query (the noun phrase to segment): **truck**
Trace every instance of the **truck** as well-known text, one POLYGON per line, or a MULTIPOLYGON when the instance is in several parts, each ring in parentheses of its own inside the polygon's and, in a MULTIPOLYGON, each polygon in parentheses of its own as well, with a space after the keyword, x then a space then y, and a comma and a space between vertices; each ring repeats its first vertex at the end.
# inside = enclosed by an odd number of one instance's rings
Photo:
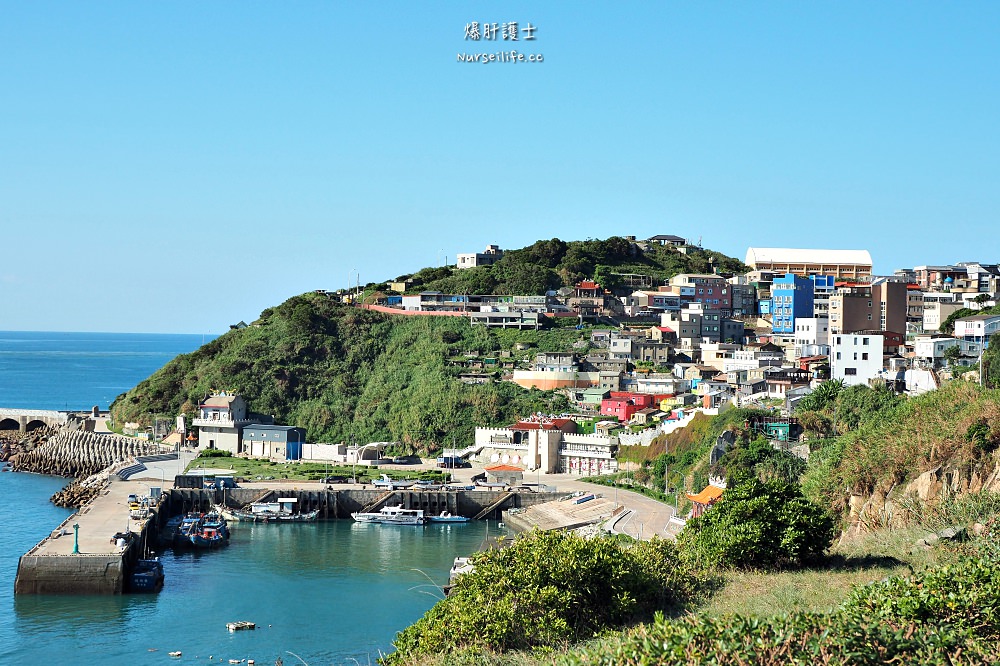
POLYGON ((440 468, 462 468, 471 466, 469 463, 459 456, 441 456, 437 458, 437 466, 440 468))

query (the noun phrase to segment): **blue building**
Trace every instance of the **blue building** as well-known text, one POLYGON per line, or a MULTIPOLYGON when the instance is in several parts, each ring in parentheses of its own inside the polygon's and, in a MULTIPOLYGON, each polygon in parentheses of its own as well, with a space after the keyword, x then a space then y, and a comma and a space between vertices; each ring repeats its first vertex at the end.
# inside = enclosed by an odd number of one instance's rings
POLYGON ((798 276, 793 274, 787 274, 782 277, 775 277, 772 284, 772 333, 793 335, 795 331, 795 321, 797 317, 808 318, 813 316, 814 284, 812 279, 798 276))
POLYGON ((305 428, 291 426, 262 424, 255 424, 246 425, 243 430, 240 451, 252 457, 263 458, 274 460, 300 460, 302 456, 302 446, 305 441, 305 428))

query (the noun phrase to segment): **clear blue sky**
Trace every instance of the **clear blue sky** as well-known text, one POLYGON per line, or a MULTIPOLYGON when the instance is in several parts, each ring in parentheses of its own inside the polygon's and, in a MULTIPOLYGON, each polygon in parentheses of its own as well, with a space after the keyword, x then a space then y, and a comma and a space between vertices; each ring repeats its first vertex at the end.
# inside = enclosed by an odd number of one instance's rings
POLYGON ((429 2, 14 2, 0 3, 0 330, 217 332, 299 292, 345 286, 357 269, 363 282, 387 279, 496 243, 510 249, 544 238, 582 239, 672 232, 742 259, 748 246, 869 248, 879 273, 919 264, 1000 260, 997 219, 1000 208, 1000 4, 993 2, 429 2), (535 41, 465 41, 465 24, 510 21, 537 26, 535 41), (544 63, 458 63, 457 54, 511 50, 544 56, 544 63))

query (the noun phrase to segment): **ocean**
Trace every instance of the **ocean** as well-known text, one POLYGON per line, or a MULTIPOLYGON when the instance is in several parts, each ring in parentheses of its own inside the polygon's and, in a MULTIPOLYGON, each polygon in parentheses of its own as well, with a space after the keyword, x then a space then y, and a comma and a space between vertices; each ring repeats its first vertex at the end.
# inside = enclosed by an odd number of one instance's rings
MULTIPOLYGON (((436 602, 454 557, 475 552, 495 525, 479 524, 394 527, 335 521, 294 525, 235 525, 230 545, 214 552, 162 552, 166 575, 165 589, 157 595, 89 596, 13 596, 18 559, 71 512, 53 506, 47 499, 67 481, 52 477, 4 472, 0 474, 0 664, 59 663, 101 663, 107 666, 176 663, 228 663, 229 659, 254 659, 258 665, 273 664, 279 657, 287 664, 371 666, 381 653, 389 652, 395 633, 412 623, 436 602), (226 622, 246 619, 257 624, 256 631, 227 632, 226 622), (180 659, 169 658, 170 651, 182 651, 180 659)), ((71 409, 97 405, 105 409, 115 395, 134 385, 177 353, 191 351, 201 343, 201 336, 45 333, 0 333, 0 407, 71 409)))

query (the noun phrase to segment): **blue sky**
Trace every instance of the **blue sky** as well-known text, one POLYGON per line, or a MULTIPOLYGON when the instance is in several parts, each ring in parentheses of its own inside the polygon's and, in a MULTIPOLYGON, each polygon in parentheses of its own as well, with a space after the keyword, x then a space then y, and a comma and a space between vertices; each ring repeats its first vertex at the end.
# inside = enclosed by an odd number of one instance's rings
POLYGON ((363 282, 392 278, 495 243, 513 249, 543 238, 577 239, 674 233, 742 259, 748 246, 869 248, 879 273, 920 264, 1000 260, 996 224, 1000 201, 1000 52, 998 4, 921 2, 396 2, 21 3, 0 1, 0 330, 217 332, 299 292, 345 286, 357 270, 363 282), (466 41, 465 24, 512 21, 536 26, 535 41, 466 41), (458 53, 495 53, 512 49, 545 57, 542 63, 459 63, 458 53))

